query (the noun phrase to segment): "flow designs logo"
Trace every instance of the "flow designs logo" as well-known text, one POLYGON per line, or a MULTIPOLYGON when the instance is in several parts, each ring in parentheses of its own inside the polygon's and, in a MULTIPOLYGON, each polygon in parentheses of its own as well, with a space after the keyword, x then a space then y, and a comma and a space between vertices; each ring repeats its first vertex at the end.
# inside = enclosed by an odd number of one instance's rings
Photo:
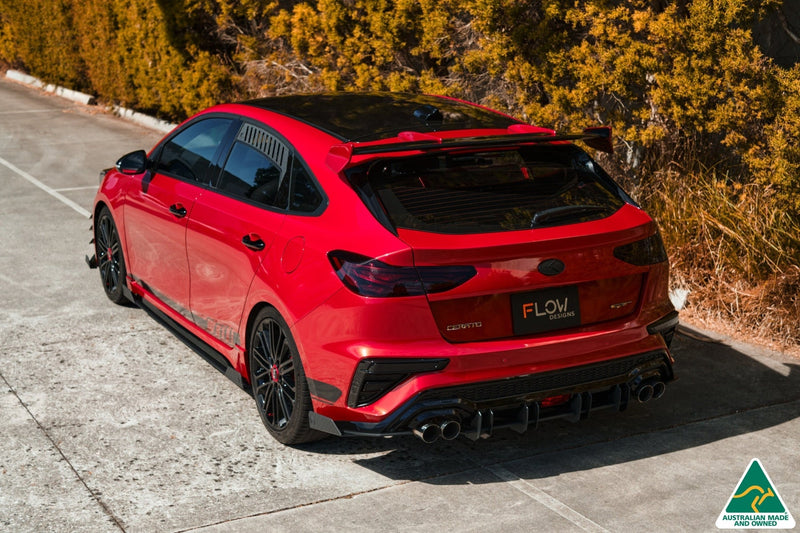
POLYGON ((579 293, 577 285, 544 289, 511 295, 513 329, 515 334, 530 334, 577 326, 581 325, 580 312, 579 293))
POLYGON ((570 310, 569 305, 569 300, 566 296, 563 301, 557 298, 545 301, 540 310, 539 302, 530 302, 523 304, 522 308, 523 312, 523 318, 527 318, 529 314, 533 314, 537 317, 542 317, 546 316, 551 320, 555 320, 563 318, 575 316, 575 310, 570 310))
POLYGON ((795 521, 779 494, 760 461, 754 458, 748 466, 716 522, 717 529, 749 529, 753 528, 772 529, 792 529, 795 525, 795 521))

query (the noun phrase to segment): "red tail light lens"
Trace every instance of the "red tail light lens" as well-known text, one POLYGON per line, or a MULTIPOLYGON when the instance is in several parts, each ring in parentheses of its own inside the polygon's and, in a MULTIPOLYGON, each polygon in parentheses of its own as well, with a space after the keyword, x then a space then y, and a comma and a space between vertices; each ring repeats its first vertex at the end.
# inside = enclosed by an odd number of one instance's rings
POLYGON ((464 283, 477 274, 475 268, 470 266, 414 267, 397 267, 362 255, 344 251, 334 251, 329 253, 329 259, 336 273, 348 289, 357 294, 369 297, 390 297, 415 296, 447 291, 464 283))

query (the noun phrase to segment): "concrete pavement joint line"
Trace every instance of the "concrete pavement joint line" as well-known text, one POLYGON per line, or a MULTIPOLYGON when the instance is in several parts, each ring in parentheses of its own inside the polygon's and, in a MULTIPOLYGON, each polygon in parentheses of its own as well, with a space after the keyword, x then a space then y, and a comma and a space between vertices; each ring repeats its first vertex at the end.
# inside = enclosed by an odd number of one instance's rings
MULTIPOLYGON (((330 498, 304 503, 291 507, 287 507, 259 513, 229 519, 214 523, 206 524, 176 531, 176 533, 185 533, 219 525, 232 523, 253 518, 271 515, 301 508, 343 500, 351 499, 355 497, 387 489, 388 488, 397 487, 424 480, 407 480, 394 484, 375 488, 330 498)), ((442 477, 437 475, 430 478, 442 477)))
POLYGON ((85 217, 89 218, 90 214, 87 210, 50 187, 46 185, 31 175, 17 167, 8 161, 0 157, 0 164, 1 164, 39 188, 85 217))
POLYGON ((121 531, 125 532, 124 528, 120 522, 107 506, 88 486, 86 482, 67 457, 46 429, 42 425, 19 396, 16 390, 11 385, 0 371, 0 378, 5 384, 42 433, 57 451, 62 458, 89 494, 97 503, 121 531))
POLYGON ((517 490, 528 496, 552 511, 569 521, 583 530, 588 532, 605 533, 610 533, 606 529, 576 511, 561 501, 549 495, 542 490, 497 464, 483 467, 501 480, 507 483, 517 490))

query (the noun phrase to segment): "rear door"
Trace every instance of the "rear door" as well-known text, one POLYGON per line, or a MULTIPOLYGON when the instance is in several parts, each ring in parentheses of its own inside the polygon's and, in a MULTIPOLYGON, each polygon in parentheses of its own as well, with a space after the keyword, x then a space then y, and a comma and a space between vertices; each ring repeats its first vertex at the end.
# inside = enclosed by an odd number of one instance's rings
POLYGON ((151 156, 155 166, 145 174, 140 185, 129 190, 124 213, 129 252, 129 267, 132 275, 165 303, 187 318, 192 319, 189 307, 189 272, 186 251, 186 227, 196 200, 209 185, 210 167, 233 120, 224 118, 205 118, 189 124, 159 145, 151 156))
POLYGON ((256 273, 267 254, 273 253, 272 244, 285 219, 288 202, 291 158, 288 146, 271 133, 260 127, 246 123, 241 126, 226 160, 215 191, 208 191, 197 199, 189 223, 186 239, 188 262, 191 273, 191 310, 198 325, 229 346, 242 343, 238 330, 249 288, 256 273))

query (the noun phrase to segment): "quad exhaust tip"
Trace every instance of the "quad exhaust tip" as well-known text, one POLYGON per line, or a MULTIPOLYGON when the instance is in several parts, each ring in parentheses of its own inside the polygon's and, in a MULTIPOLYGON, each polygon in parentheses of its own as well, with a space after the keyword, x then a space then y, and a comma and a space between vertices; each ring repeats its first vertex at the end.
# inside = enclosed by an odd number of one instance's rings
POLYGON ((448 420, 443 422, 440 428, 441 430, 441 435, 444 440, 452 440, 458 437, 461 431, 461 426, 459 422, 455 420, 448 420))
MULTIPOLYGON (((425 443, 430 444, 435 442, 440 439, 448 441, 456 439, 461 433, 461 424, 459 420, 452 418, 448 418, 440 422, 441 419, 432 418, 421 423, 412 429, 412 433, 425 443)), ((640 403, 645 403, 651 400, 661 398, 666 390, 666 386, 664 382, 657 379, 651 379, 640 383, 635 389, 633 394, 640 403)))
POLYGON ((641 384, 636 390, 636 398, 641 403, 645 403, 652 399, 658 399, 662 397, 665 391, 666 387, 664 382, 657 380, 650 381, 647 381, 641 384))
POLYGON ((424 442, 429 444, 434 442, 441 438, 444 440, 453 440, 459 436, 461 432, 461 425, 459 421, 452 419, 447 419, 440 424, 433 422, 425 422, 412 429, 412 433, 424 442))
POLYGON ((637 393, 637 399, 640 403, 644 403, 652 399, 653 395, 653 386, 649 384, 643 384, 638 388, 637 393))
POLYGON ((438 440, 442 433, 440 426, 434 423, 426 423, 412 430, 414 434, 424 442, 429 444, 438 440))

